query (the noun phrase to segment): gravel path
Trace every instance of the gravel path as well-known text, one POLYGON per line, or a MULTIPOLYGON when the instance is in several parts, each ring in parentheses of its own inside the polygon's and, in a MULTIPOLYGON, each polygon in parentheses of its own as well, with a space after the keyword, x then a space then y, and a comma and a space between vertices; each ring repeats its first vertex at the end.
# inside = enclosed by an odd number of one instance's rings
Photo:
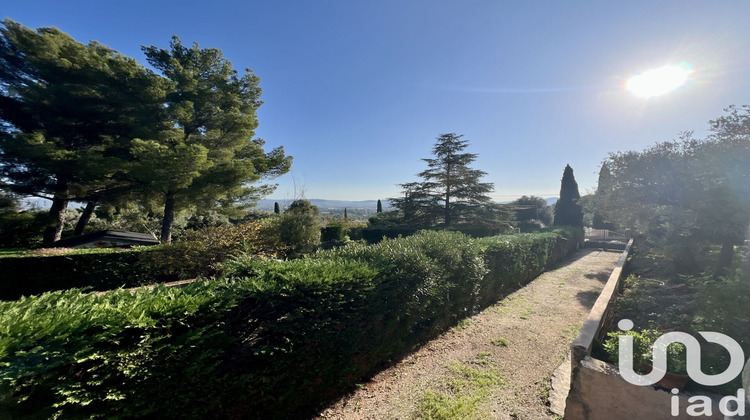
POLYGON ((424 418, 551 419, 560 418, 549 412, 547 398, 552 373, 563 361, 574 338, 621 254, 593 249, 582 249, 564 261, 555 269, 545 273, 523 288, 425 345, 393 366, 379 373, 354 391, 320 413, 317 419, 407 419, 424 418))

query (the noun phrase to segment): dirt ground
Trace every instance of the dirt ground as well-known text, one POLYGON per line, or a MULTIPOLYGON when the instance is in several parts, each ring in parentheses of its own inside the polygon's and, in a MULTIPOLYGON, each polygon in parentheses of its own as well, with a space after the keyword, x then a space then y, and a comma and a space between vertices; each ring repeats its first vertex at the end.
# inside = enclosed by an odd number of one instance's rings
POLYGON ((607 252, 596 249, 582 249, 559 264, 558 268, 545 273, 521 289, 425 345, 393 366, 379 373, 370 380, 320 413, 317 420, 350 419, 480 418, 497 419, 555 419, 559 417, 549 411, 547 400, 552 372, 565 360, 570 345, 620 256, 620 252, 607 252), (443 412, 429 411, 437 405, 444 408, 443 412))

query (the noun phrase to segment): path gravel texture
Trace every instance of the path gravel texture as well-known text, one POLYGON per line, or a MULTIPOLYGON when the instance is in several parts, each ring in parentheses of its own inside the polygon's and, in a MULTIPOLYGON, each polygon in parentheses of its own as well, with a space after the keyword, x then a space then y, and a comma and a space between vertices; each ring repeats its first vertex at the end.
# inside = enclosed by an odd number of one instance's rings
POLYGON ((552 372, 565 360, 571 344, 619 258, 621 253, 594 249, 582 249, 516 292, 426 344, 391 367, 381 372, 320 413, 316 419, 400 419, 439 418, 447 412, 454 413, 452 418, 506 419, 552 419, 561 418, 549 411, 548 396, 552 372), (430 410, 436 405, 447 408, 439 413, 430 410))

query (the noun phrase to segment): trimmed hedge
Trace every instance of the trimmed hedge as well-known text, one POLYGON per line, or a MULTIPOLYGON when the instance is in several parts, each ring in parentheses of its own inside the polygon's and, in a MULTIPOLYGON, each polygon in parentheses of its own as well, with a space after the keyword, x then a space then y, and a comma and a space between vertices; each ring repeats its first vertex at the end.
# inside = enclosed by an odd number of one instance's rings
POLYGON ((101 296, 86 295, 77 290, 50 293, 13 302, 0 302, 0 411, 14 418, 61 417, 304 418, 364 378, 497 299, 501 294, 528 281, 575 248, 580 235, 570 229, 546 233, 473 239, 456 232, 421 232, 411 237, 385 240, 374 246, 357 244, 319 253, 310 258, 283 262, 236 256, 224 266, 225 274, 221 279, 197 282, 182 289, 159 288, 131 293, 120 291, 101 296))
POLYGON ((11 300, 26 296, 39 294, 50 291, 74 288, 86 288, 97 291, 132 287, 194 278, 200 276, 213 276, 218 274, 220 264, 229 256, 243 250, 251 250, 257 254, 273 257, 279 252, 284 252, 285 248, 267 232, 263 222, 246 222, 241 224, 210 227, 184 233, 182 241, 168 245, 135 248, 130 250, 106 249, 79 249, 69 254, 40 256, 21 256, 0 258, 0 273, 4 274, 0 281, 0 300, 11 300))
POLYGON ((90 287, 94 290, 105 290, 114 289, 122 286, 131 287, 157 282, 177 280, 176 276, 156 270, 146 270, 142 263, 144 254, 154 252, 156 248, 150 247, 119 252, 104 251, 79 254, 40 256, 28 256, 0 259, 0 271, 3 275, 0 284, 0 299, 5 300, 17 299, 23 295, 32 295, 55 290, 90 287))

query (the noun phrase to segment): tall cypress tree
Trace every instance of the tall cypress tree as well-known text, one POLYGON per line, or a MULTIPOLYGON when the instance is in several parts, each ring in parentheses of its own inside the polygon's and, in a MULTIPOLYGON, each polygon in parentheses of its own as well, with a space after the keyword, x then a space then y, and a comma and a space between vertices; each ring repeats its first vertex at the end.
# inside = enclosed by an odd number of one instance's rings
POLYGON ((274 202, 274 213, 276 214, 280 214, 280 206, 278 202, 274 202))
POLYGON ((583 226, 583 213, 582 208, 578 203, 580 196, 578 185, 574 177, 573 170, 568 163, 565 168, 561 182, 560 198, 555 205, 555 209, 554 226, 583 226))
POLYGON ((377 202, 376 213, 382 213, 383 211, 383 209, 382 204, 380 199, 378 199, 377 202))
POLYGON ((613 229, 613 225, 607 222, 599 209, 601 205, 606 199, 606 194, 612 190, 612 174, 606 161, 601 166, 598 179, 597 189, 594 196, 596 208, 593 216, 592 227, 596 229, 613 229))

